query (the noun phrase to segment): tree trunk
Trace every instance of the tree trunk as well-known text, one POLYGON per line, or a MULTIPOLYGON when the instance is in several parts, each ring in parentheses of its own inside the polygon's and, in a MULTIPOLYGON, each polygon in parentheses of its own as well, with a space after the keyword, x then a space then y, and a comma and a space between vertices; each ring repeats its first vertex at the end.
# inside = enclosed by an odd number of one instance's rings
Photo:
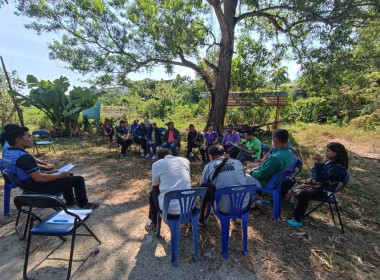
POLYGON ((211 94, 211 108, 209 114, 208 123, 214 123, 214 128, 220 135, 224 129, 224 120, 227 110, 227 105, 229 93, 230 86, 231 70, 231 66, 233 51, 232 42, 230 42, 229 46, 221 45, 220 49, 219 62, 218 66, 219 70, 216 80, 215 89, 211 94))
POLYGON ((224 9, 221 9, 220 3, 212 5, 219 23, 221 34, 220 48, 218 65, 218 69, 216 75, 215 89, 211 92, 212 104, 209 114, 208 123, 214 123, 214 128, 220 135, 224 129, 224 121, 227 110, 227 106, 230 86, 231 70, 232 59, 234 51, 235 16, 238 0, 224 0, 224 9))

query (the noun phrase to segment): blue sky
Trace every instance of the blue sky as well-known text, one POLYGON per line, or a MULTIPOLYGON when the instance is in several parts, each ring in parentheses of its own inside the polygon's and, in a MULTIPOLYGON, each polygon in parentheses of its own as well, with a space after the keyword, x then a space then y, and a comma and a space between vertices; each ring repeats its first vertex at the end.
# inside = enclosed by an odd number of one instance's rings
MULTIPOLYGON (((47 43, 60 36, 56 34, 47 34, 37 35, 34 31, 25 29, 24 24, 28 23, 28 19, 14 15, 14 9, 13 5, 4 5, 0 10, 0 54, 4 59, 8 72, 15 70, 18 72, 20 78, 25 80, 27 75, 31 74, 35 76, 39 79, 49 80, 53 80, 62 75, 68 78, 72 86, 88 86, 88 84, 84 81, 92 75, 85 76, 65 68, 66 64, 59 61, 48 59, 48 52, 47 43)), ((133 73, 127 76, 133 80, 138 80, 146 78, 159 79, 169 79, 174 77, 178 74, 185 76, 195 77, 194 73, 191 69, 183 67, 176 67, 174 76, 166 74, 163 67, 158 67, 151 73, 133 73)), ((296 78, 297 72, 300 66, 293 62, 287 63, 289 76, 292 80, 296 78)))

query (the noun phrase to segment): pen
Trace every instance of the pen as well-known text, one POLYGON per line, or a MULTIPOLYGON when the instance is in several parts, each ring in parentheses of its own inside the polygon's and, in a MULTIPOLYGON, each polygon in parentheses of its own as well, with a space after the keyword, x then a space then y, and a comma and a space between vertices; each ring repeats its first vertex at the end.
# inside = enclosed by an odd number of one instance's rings
POLYGON ((53 222, 62 223, 66 223, 69 221, 67 220, 53 220, 53 222))

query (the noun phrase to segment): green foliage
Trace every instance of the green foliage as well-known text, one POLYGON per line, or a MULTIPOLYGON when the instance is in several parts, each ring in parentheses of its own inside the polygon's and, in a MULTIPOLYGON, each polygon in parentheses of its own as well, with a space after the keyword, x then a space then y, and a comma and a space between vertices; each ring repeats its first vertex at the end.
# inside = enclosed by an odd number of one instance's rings
POLYGON ((329 112, 331 111, 331 107, 329 103, 325 98, 321 97, 309 97, 311 98, 297 100, 293 105, 293 115, 296 120, 304 122, 322 122, 326 119, 329 112))
POLYGON ((378 110, 372 113, 373 114, 361 116, 351 120, 350 124, 354 126, 354 127, 361 128, 365 130, 375 130, 380 127, 380 111, 378 110))
MULTIPOLYGON (((19 95, 22 105, 28 107, 33 106, 44 112, 56 128, 61 128, 64 126, 68 131, 78 123, 79 113, 84 109, 92 107, 97 97, 96 95, 92 95, 89 89, 78 87, 74 87, 69 93, 69 95, 65 95, 69 87, 68 79, 62 76, 52 82, 42 80, 40 81, 32 75, 28 75, 27 80, 28 86, 31 90, 30 91, 29 96, 25 96, 19 95)), ((15 91, 13 94, 17 94, 15 91)))

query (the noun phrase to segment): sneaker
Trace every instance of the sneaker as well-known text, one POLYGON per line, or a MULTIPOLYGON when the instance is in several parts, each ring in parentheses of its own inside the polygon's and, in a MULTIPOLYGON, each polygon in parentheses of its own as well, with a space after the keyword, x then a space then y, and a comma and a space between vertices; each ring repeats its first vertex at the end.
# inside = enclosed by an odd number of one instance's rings
POLYGON ((256 206, 261 205, 263 204, 261 200, 259 199, 258 199, 254 201, 254 203, 256 206))
POLYGON ((287 223, 289 226, 296 227, 300 227, 303 225, 301 224, 303 223, 299 222, 293 218, 293 219, 287 221, 287 223))
POLYGON ((144 157, 147 158, 151 157, 150 156, 150 154, 148 154, 144 157))
POLYGON ((189 156, 189 157, 193 157, 194 156, 192 152, 191 152, 189 156))
POLYGON ((124 154, 120 154, 120 159, 124 158, 126 156, 124 154))
POLYGON ((204 227, 206 223, 204 219, 199 219, 198 224, 199 226, 204 227))
POLYGON ((265 205, 272 206, 273 206, 271 201, 267 200, 261 200, 261 203, 265 205))
POLYGON ((84 207, 82 208, 89 209, 93 209, 94 210, 98 208, 99 206, 99 204, 97 203, 86 203, 88 204, 84 207))
POLYGON ((157 158, 154 154, 151 159, 154 160, 157 158))

